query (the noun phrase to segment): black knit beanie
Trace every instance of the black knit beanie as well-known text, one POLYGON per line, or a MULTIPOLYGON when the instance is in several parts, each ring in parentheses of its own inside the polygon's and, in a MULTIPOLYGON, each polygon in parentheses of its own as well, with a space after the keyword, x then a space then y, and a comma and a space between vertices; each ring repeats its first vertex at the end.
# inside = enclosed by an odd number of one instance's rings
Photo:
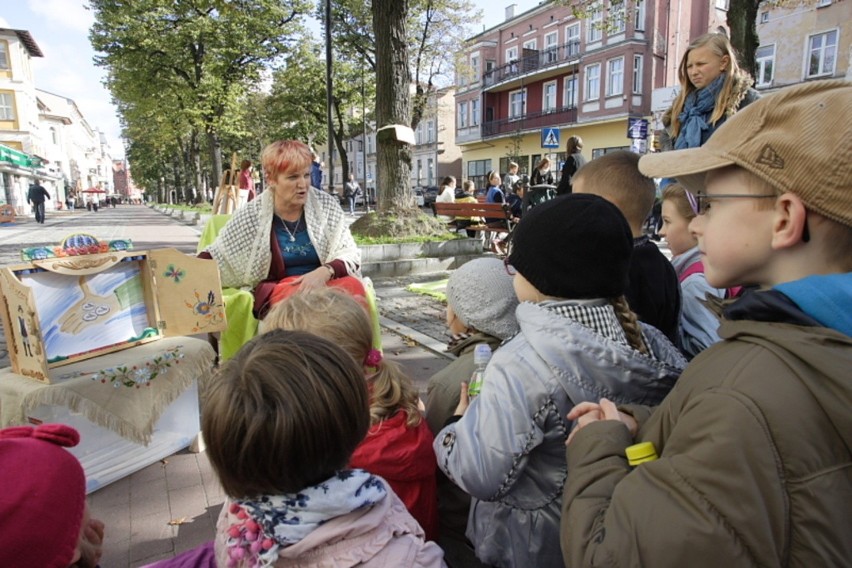
POLYGON ((626 219, 617 207, 599 196, 588 194, 569 194, 549 201, 529 211, 515 229, 513 235, 513 249, 508 262, 543 295, 569 299, 608 298, 622 296, 627 286, 629 261, 633 248, 632 234, 626 219))

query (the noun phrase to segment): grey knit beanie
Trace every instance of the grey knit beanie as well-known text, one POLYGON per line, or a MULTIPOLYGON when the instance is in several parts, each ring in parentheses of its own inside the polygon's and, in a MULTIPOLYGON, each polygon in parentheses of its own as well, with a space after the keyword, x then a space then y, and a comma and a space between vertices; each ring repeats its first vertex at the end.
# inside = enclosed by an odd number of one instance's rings
POLYGON ((467 326, 500 339, 506 339, 516 334, 518 330, 515 312, 518 302, 512 283, 513 277, 508 274, 502 261, 493 257, 475 259, 466 263, 452 273, 447 284, 446 294, 448 303, 455 313, 467 326))

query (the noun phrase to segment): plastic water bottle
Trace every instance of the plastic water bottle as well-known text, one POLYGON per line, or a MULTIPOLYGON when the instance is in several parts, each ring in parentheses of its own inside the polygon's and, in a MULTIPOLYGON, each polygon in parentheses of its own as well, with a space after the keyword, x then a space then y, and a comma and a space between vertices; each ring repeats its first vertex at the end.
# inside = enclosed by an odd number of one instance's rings
POLYGON ((491 357, 492 353, 490 346, 486 343, 479 343, 474 350, 474 362, 475 368, 468 385, 468 392, 471 399, 480 394, 483 382, 485 369, 491 357))

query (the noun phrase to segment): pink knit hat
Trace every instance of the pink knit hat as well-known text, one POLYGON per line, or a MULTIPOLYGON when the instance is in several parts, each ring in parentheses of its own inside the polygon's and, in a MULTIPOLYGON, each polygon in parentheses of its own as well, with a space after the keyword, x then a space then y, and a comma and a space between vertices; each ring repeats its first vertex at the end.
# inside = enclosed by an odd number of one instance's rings
POLYGON ((29 426, 8 428, 0 431, 0 520, 0 566, 35 566, 47 568, 67 568, 71 563, 80 534, 85 505, 85 475, 77 458, 63 448, 75 446, 79 441, 79 433, 72 428, 61 424, 47 424, 34 428, 29 426))

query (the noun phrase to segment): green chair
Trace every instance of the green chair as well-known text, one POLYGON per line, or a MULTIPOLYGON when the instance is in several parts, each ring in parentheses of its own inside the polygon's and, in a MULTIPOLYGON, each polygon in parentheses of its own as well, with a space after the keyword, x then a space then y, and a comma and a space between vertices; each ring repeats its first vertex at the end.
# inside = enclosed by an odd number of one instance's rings
MULTIPOLYGON (((228 360, 236 354, 242 346, 257 334, 259 322, 253 315, 253 307, 254 297, 251 291, 232 288, 223 288, 223 298, 228 326, 220 335, 218 339, 218 349, 220 361, 228 360)), ((366 293, 366 299, 373 329, 374 347, 381 351, 382 347, 381 331, 374 287, 371 280, 365 276, 363 281, 366 293)), ((231 215, 220 214, 212 216, 203 228, 197 247, 199 253, 214 242, 220 231, 227 223, 231 215)))

